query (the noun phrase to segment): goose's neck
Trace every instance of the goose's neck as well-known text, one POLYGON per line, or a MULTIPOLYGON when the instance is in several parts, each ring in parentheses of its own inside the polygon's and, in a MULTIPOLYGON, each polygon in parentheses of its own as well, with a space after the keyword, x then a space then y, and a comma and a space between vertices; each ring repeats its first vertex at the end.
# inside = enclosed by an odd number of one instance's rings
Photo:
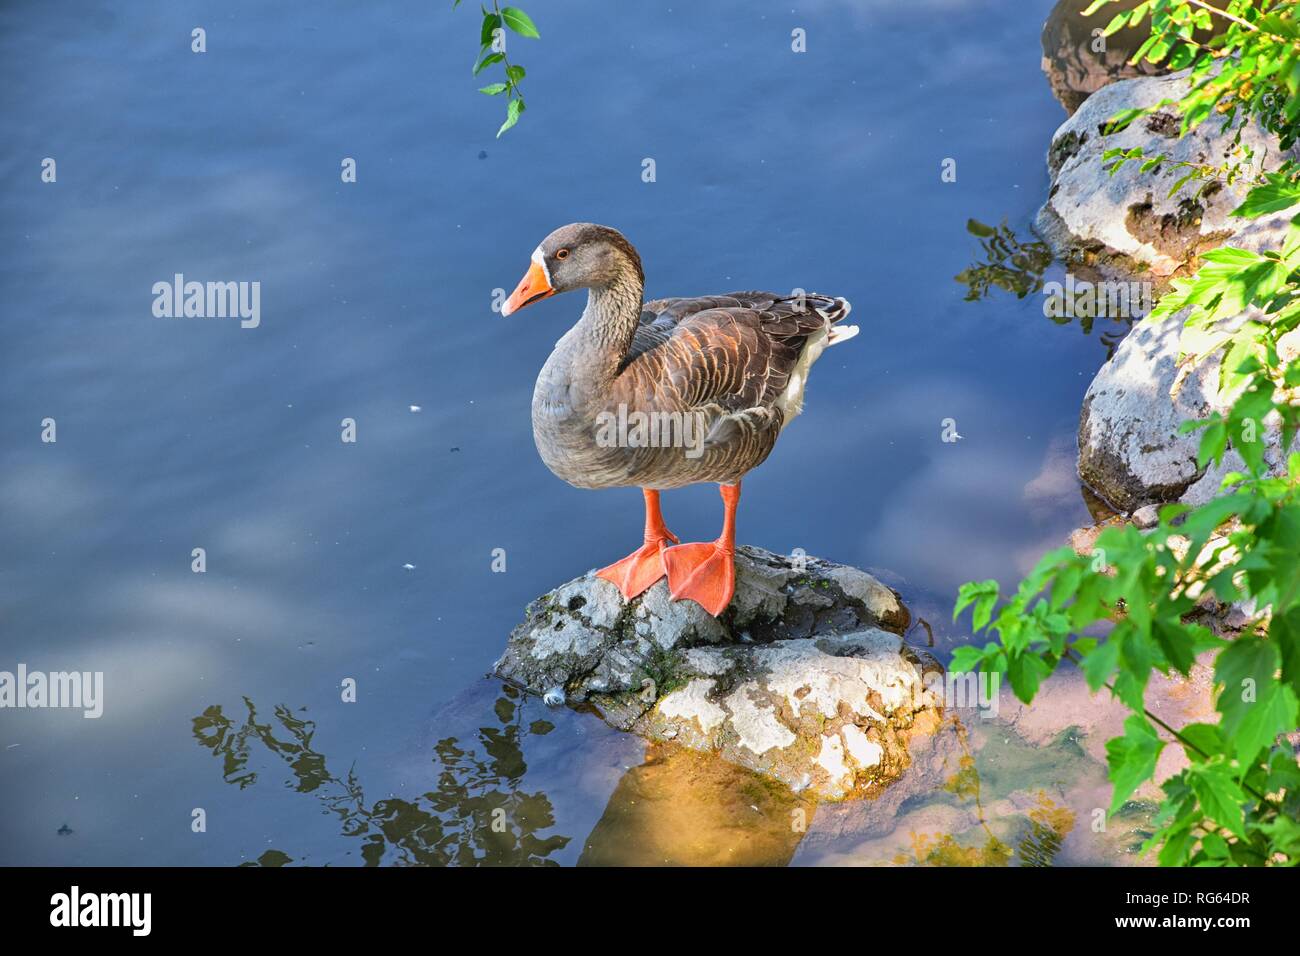
POLYGON ((611 385, 628 353, 639 322, 643 300, 643 279, 635 272, 628 270, 607 284, 589 289, 588 301, 581 318, 565 337, 569 380, 572 386, 585 392, 587 398, 599 398, 611 385))

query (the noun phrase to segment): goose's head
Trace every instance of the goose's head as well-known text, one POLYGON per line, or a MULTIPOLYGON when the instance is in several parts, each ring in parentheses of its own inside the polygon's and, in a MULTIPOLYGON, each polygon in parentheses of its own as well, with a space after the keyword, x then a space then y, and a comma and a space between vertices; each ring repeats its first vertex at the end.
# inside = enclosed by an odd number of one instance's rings
POLYGON ((502 307, 502 314, 507 316, 529 304, 555 294, 582 288, 601 289, 632 278, 641 285, 645 281, 638 253, 622 234, 612 228, 592 223, 574 223, 556 229, 534 250, 528 271, 502 307))

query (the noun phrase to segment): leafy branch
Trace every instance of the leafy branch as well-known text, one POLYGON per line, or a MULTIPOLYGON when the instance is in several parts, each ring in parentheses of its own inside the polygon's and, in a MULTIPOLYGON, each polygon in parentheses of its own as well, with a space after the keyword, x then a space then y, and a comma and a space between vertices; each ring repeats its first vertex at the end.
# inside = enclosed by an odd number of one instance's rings
MULTIPOLYGON (((1106 743, 1113 792, 1110 813, 1115 814, 1143 784, 1154 781, 1158 759, 1168 745, 1182 747, 1188 766, 1160 784, 1164 797, 1145 851, 1157 850, 1160 865, 1297 865, 1300 861, 1300 767, 1288 739, 1300 723, 1300 451, 1289 454, 1283 474, 1266 459, 1266 428, 1277 428, 1284 455, 1300 432, 1300 356, 1288 353, 1281 339, 1300 328, 1300 216, 1294 216, 1280 248, 1257 252, 1227 246, 1204 254, 1194 275, 1175 280, 1146 321, 1183 317, 1179 384, 1186 373, 1212 355, 1221 355, 1219 390, 1229 409, 1183 425, 1182 432, 1201 431, 1197 467, 1220 466, 1230 446, 1246 467, 1223 477, 1220 496, 1199 507, 1167 503, 1148 533, 1128 525, 1103 530, 1090 557, 1066 547, 1047 554, 1010 597, 1003 597, 996 581, 970 582, 960 589, 953 618, 970 607, 972 627, 998 639, 956 649, 952 668, 1004 673, 1017 697, 1028 704, 1063 660, 1077 665, 1094 694, 1105 687, 1130 710, 1122 735, 1106 743), (1199 656, 1212 651, 1217 723, 1192 722, 1176 729, 1147 708, 1145 697, 1152 673, 1189 675, 1199 656), (1254 608, 1243 630, 1230 641, 1197 622, 1214 603, 1254 608)), ((1112 19, 1106 33, 1150 19, 1151 36, 1134 58, 1191 68, 1189 91, 1174 105, 1182 115, 1181 136, 1214 113, 1225 116, 1225 127, 1256 117, 1288 147, 1300 136, 1300 30, 1297 0, 1228 0, 1221 11, 1197 0, 1148 0, 1112 19), (1208 28, 1215 13, 1230 25, 1204 45, 1188 42, 1193 29, 1208 28)), ((1289 160, 1271 171, 1178 162, 1188 171, 1170 195, 1190 179, 1244 181, 1254 185, 1232 215, 1250 219, 1300 206, 1300 170, 1289 160)), ((1132 149, 1106 151, 1111 173, 1128 161, 1140 160, 1145 174, 1170 161, 1132 149)), ((1173 102, 1167 101, 1112 119, 1114 129, 1173 102)), ((1096 0, 1087 12, 1092 13, 1114 0, 1096 0)))
MULTIPOLYGON (((1300 29, 1294 0, 1229 0, 1220 8, 1198 0, 1144 0, 1134 8, 1115 15, 1103 31, 1105 37, 1150 20, 1150 35, 1129 60, 1134 65, 1144 60, 1176 70, 1189 69, 1190 91, 1177 103, 1183 113, 1181 135, 1218 112, 1228 124, 1254 116, 1281 138, 1282 149, 1290 148, 1300 130, 1295 127, 1300 115, 1300 29), (1192 38, 1195 30, 1212 31, 1216 18, 1227 21, 1227 29, 1203 45, 1192 38)), ((1111 130, 1120 130, 1139 117, 1170 104, 1167 100, 1147 108, 1126 111, 1112 121, 1111 130)), ((1118 0, 1095 0, 1084 12, 1088 16, 1118 0)))
MULTIPOLYGON (((506 118, 496 134, 498 138, 517 123, 526 106, 520 88, 520 82, 526 75, 525 67, 510 62, 507 51, 506 36, 507 29, 523 37, 536 39, 541 37, 531 18, 520 8, 508 6, 502 8, 497 0, 493 0, 491 10, 482 6, 483 17, 480 34, 481 47, 472 70, 475 77, 487 68, 499 64, 503 67, 505 81, 492 83, 478 89, 485 95, 506 97, 506 118)), ((461 0, 454 0, 453 7, 459 6, 461 0)))

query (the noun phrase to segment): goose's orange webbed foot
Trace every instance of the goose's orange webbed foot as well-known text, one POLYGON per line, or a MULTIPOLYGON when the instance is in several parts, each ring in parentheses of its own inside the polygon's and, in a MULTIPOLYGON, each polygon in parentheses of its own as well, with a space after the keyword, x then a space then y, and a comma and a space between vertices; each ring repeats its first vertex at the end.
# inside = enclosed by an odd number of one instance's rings
POLYGON ((679 540, 665 525, 659 510, 658 492, 646 488, 644 492, 646 508, 646 524, 643 546, 625 558, 598 571, 597 576, 615 585, 627 600, 633 599, 648 589, 666 574, 661 555, 663 550, 670 542, 675 543, 679 540))
POLYGON ((714 617, 720 615, 734 596, 735 584, 734 555, 735 547, 735 513, 740 494, 740 482, 734 485, 721 485, 720 490, 724 503, 724 520, 722 532, 717 541, 709 543, 694 543, 665 548, 662 555, 670 592, 674 600, 689 599, 697 602, 714 617))
POLYGON ((661 553, 665 545, 676 538, 666 538, 653 542, 647 542, 640 548, 625 558, 598 571, 597 576, 611 582, 620 590, 626 599, 631 600, 642 593, 664 576, 665 571, 661 553))
POLYGON ((662 557, 671 595, 674 600, 690 599, 695 601, 716 618, 725 609, 735 593, 734 551, 724 547, 722 542, 684 544, 664 549, 662 557))

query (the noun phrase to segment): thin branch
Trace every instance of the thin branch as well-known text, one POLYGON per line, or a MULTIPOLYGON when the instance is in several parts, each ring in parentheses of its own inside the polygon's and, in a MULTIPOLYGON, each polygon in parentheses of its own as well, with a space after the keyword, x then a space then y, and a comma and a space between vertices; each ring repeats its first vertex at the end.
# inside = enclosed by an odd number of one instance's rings
POLYGON ((493 0, 493 8, 498 21, 498 27, 502 32, 501 48, 502 63, 506 71, 507 82, 521 100, 522 96, 519 92, 519 85, 510 76, 511 65, 508 57, 507 28, 499 6, 499 0, 493 0))
POLYGON ((1259 28, 1250 22, 1212 6, 1202 0, 1185 0, 1190 4, 1206 11, 1214 15, 1218 15, 1239 25, 1250 31, 1257 32, 1259 28))

